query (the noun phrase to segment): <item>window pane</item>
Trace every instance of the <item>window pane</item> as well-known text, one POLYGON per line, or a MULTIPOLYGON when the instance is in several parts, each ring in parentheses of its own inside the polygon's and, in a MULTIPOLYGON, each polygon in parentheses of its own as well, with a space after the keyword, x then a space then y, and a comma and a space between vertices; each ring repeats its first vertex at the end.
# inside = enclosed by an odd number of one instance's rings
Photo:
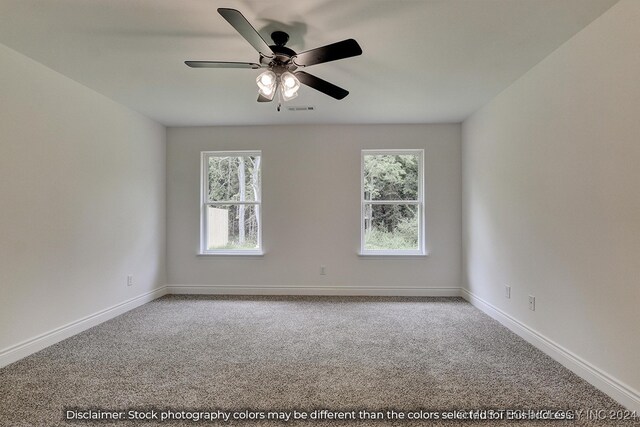
POLYGON ((387 155, 373 154, 371 155, 364 155, 364 200, 417 200, 419 188, 418 183, 418 176, 419 158, 418 154, 394 155, 387 155))
POLYGON ((364 215, 365 239, 365 250, 419 250, 419 218, 417 205, 399 204, 389 204, 385 205, 377 204, 366 204, 364 215))
POLYGON ((243 249, 258 249, 259 223, 259 206, 253 205, 217 205, 215 206, 207 206, 206 213, 207 226, 206 245, 207 250, 220 249, 234 250, 243 249))
POLYGON ((208 159, 208 201, 255 201, 260 200, 260 156, 210 156, 208 159))

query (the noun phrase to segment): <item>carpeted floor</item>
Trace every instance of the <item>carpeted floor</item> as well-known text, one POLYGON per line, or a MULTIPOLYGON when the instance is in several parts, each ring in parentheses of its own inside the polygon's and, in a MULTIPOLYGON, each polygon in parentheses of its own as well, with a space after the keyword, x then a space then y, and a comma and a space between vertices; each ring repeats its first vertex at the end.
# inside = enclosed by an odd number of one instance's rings
MULTIPOLYGON (((188 296, 166 296, 55 345, 0 370, 0 426, 50 426, 67 425, 124 426, 143 425, 288 425, 295 421, 183 421, 161 422, 126 421, 112 422, 64 421, 65 409, 106 411, 155 410, 159 417, 163 411, 237 411, 236 415, 260 416, 259 411, 303 412, 312 417, 314 410, 347 411, 380 411, 387 416, 389 410, 416 415, 416 411, 439 411, 440 418, 457 409, 512 409, 623 410, 615 402, 460 298, 228 297, 188 296)), ((591 420, 583 414, 578 421, 531 422, 441 421, 296 421, 296 425, 323 426, 346 425, 446 425, 512 425, 525 426, 640 425, 640 421, 617 421, 591 420)))

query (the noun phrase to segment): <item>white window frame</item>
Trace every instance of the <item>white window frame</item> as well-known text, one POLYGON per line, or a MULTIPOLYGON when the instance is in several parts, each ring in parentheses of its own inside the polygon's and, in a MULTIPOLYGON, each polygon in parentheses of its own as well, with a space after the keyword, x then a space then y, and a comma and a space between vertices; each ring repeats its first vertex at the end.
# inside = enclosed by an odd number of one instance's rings
POLYGON ((199 255, 223 255, 246 256, 260 256, 264 254, 262 246, 262 177, 263 163, 262 152, 258 150, 246 151, 205 151, 201 152, 200 215, 200 246, 199 255), (212 202, 208 200, 208 159, 211 157, 234 157, 261 156, 260 169, 259 200, 239 202, 237 201, 220 201, 212 202), (207 236, 208 232, 207 215, 206 211, 208 206, 230 205, 242 205, 252 206, 258 207, 257 212, 259 224, 258 231, 258 247, 255 249, 207 249, 207 236))
POLYGON ((360 196, 361 200, 360 237, 360 250, 359 255, 364 256, 426 256, 425 234, 424 177, 424 149, 363 149, 361 152, 361 183, 360 196), (368 204, 389 204, 416 205, 418 208, 418 250, 369 250, 365 249, 365 206, 368 204), (364 160, 366 155, 418 155, 418 200, 365 200, 365 162, 364 160))

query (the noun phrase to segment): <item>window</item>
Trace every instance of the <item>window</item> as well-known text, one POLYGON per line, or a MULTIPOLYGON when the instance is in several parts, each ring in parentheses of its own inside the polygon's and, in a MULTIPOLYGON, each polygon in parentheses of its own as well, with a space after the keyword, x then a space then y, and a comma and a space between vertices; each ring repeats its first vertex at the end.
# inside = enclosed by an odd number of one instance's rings
POLYGON ((202 152, 201 217, 201 254, 241 255, 262 254, 261 232, 261 151, 246 151, 230 152, 222 151, 220 152, 202 152))
POLYGON ((425 255, 424 243, 423 150, 362 150, 361 229, 361 255, 425 255))

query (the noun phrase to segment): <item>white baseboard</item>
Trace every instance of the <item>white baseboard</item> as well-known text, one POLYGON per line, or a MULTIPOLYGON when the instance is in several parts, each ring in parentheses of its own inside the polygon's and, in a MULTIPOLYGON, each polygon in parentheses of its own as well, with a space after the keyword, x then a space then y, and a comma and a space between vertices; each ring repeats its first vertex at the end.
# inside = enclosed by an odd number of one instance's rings
POLYGON ((0 350, 0 368, 17 361, 47 347, 115 317, 157 298, 167 294, 166 286, 161 287, 102 310, 85 317, 52 330, 40 335, 4 349, 0 350))
POLYGON ((466 289, 461 288, 461 296, 474 306, 490 316, 573 372, 630 410, 640 413, 640 393, 636 390, 586 361, 574 353, 570 351, 486 301, 466 289))
POLYGON ((176 284, 167 286, 168 294, 196 294, 219 295, 305 295, 328 296, 412 296, 445 297, 461 296, 459 287, 449 288, 396 287, 326 286, 279 286, 275 287, 267 286, 229 286, 207 285, 185 285, 176 284))

